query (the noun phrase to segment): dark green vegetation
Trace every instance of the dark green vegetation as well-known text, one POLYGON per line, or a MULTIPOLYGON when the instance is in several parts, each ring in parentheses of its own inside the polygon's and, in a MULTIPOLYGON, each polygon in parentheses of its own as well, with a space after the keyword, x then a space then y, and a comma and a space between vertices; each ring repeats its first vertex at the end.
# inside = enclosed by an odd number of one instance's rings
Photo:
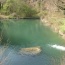
POLYGON ((59 16, 58 17, 63 17, 63 16, 65 12, 65 1, 63 0, 50 0, 52 1, 48 0, 0 0, 0 10, 1 14, 6 15, 10 17, 23 17, 21 18, 28 17, 42 17, 40 16, 45 17, 45 16, 48 17, 50 16, 51 17, 57 16, 55 17, 59 16), (61 15, 62 16, 60 16, 60 15, 61 15))
POLYGON ((31 17, 29 18, 34 17, 34 18, 39 16, 36 14, 39 13, 35 10, 37 9, 32 8, 29 4, 22 0, 6 0, 6 1, 3 5, 3 9, 0 3, 0 11, 2 15, 5 15, 10 17, 11 18, 15 17, 22 18, 31 17))

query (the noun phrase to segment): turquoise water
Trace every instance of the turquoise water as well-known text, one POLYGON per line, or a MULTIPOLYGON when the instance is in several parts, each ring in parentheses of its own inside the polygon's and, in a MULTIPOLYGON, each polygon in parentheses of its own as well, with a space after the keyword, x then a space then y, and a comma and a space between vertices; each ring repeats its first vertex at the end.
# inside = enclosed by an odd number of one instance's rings
POLYGON ((65 51, 62 50, 62 48, 60 49, 54 48, 51 46, 55 45, 58 45, 63 47, 64 46, 65 48, 65 41, 62 39, 61 38, 59 35, 53 32, 52 32, 50 28, 43 25, 44 24, 39 21, 41 20, 36 20, 30 19, 26 20, 28 19, 22 19, 18 20, 2 20, 3 24, 2 28, 3 30, 3 38, 1 44, 5 44, 6 45, 1 45, 0 48, 1 53, 0 54, 0 61, 2 65, 65 65, 65 51), (20 54, 20 48, 34 47, 35 46, 40 46, 42 51, 39 55, 28 55, 20 54))

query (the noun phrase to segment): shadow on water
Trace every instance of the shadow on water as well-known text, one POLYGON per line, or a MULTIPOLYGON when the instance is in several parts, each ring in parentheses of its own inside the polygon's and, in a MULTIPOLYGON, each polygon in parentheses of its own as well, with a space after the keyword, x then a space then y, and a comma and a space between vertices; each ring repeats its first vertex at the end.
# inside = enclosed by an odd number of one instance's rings
MULTIPOLYGON (((28 33, 31 33, 30 32, 28 27, 26 26, 29 25, 25 22, 28 22, 26 20, 21 22, 21 21, 15 19, 13 20, 1 20, 0 23, 1 26, 0 27, 2 33, 2 37, 1 44, 5 44, 8 45, 6 44, 11 45, 16 45, 14 46, 18 45, 22 47, 31 47, 32 45, 31 39, 30 41, 28 38, 26 38, 30 35, 28 33), (26 36, 27 34, 28 34, 28 35, 28 36, 26 36), (5 22, 4 23, 4 21, 5 21, 5 22)), ((33 22, 33 20, 30 21, 33 22)), ((28 23, 30 24, 29 21, 28 23)), ((32 30, 32 29, 31 28, 31 30, 32 30)))

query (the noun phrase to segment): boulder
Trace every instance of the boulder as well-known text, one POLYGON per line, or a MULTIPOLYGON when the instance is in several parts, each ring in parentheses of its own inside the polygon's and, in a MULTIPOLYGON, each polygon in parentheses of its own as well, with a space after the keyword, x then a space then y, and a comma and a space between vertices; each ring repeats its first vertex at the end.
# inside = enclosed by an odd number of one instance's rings
POLYGON ((38 47, 35 47, 23 48, 20 49, 20 54, 24 54, 31 55, 36 55, 40 53, 41 51, 41 50, 40 46, 36 46, 38 47))

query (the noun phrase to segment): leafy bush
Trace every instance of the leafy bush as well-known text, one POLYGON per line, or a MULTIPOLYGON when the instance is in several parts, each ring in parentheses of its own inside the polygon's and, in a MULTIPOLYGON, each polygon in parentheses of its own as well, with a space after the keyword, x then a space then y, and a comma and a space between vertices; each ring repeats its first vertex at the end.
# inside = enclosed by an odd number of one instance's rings
POLYGON ((20 17, 33 17, 37 16, 37 11, 30 7, 30 5, 29 5, 23 1, 21 0, 15 1, 17 0, 7 0, 3 7, 2 13, 8 15, 13 14, 11 13, 15 13, 20 17))
POLYGON ((13 12, 14 12, 15 6, 14 2, 15 4, 14 0, 6 0, 6 3, 4 4, 2 12, 5 14, 7 14, 7 15, 13 12))

